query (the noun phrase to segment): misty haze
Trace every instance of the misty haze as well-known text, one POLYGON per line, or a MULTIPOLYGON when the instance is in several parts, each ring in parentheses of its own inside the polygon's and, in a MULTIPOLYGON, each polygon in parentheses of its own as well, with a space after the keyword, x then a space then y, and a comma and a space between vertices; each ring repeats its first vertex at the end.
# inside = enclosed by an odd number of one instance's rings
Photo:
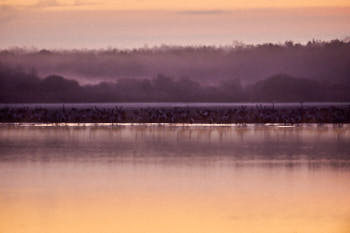
POLYGON ((0 51, 0 102, 5 103, 36 102, 190 102, 316 102, 324 101, 339 102, 350 101, 349 89, 350 85, 350 42, 337 40, 328 42, 312 41, 304 45, 289 41, 283 44, 270 44, 252 45, 238 44, 232 47, 212 47, 208 46, 196 47, 164 46, 152 48, 144 48, 129 50, 108 49, 104 50, 28 50, 20 48, 0 51))
POLYGON ((0 233, 350 233, 350 0, 344 0, 144 0, 0 0, 0 233))

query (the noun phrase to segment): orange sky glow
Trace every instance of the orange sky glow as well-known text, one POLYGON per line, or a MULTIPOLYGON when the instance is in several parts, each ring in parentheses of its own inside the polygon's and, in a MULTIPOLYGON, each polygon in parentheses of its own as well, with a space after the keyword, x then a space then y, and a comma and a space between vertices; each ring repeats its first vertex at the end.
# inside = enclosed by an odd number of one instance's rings
POLYGON ((272 7, 283 8, 306 7, 343 7, 350 6, 350 1, 346 0, 266 0, 253 0, 249 1, 241 0, 235 0, 231 1, 227 0, 179 0, 175 1, 165 0, 106 0, 102 1, 90 0, 14 0, 2 0, 0 3, 4 5, 25 7, 25 6, 66 10, 79 9, 121 10, 197 10, 205 10, 220 9, 222 10, 242 8, 268 8, 272 7))
POLYGON ((108 47, 127 48, 143 47, 144 45, 155 46, 163 44, 190 45, 229 45, 236 41, 247 43, 263 43, 268 42, 279 43, 288 40, 304 43, 313 39, 328 40, 350 38, 350 0, 254 0, 250 1, 238 0, 233 1, 221 0, 180 0, 176 1, 162 0, 107 0, 103 1, 91 0, 0 0, 0 48, 8 48, 14 46, 44 48, 104 48, 108 47))

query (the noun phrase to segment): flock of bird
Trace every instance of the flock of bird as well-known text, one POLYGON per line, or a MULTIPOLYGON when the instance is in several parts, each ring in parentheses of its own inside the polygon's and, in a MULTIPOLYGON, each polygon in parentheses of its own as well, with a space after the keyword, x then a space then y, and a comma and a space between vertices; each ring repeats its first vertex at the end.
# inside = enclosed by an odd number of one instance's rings
POLYGON ((129 108, 116 107, 102 108, 95 107, 81 108, 67 108, 63 106, 58 108, 28 107, 4 107, 0 108, 0 122, 22 122, 55 123, 196 123, 223 124, 234 123, 238 124, 251 123, 283 123, 287 124, 310 123, 350 123, 350 106, 338 107, 290 107, 286 108, 262 107, 208 107, 151 107, 129 108))

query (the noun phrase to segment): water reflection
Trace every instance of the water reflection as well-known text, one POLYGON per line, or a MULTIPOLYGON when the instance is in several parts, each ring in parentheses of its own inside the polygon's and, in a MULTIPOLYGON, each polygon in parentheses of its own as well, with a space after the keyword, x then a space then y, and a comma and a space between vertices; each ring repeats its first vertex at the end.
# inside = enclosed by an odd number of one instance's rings
POLYGON ((114 126, 68 126, 64 125, 59 127, 43 125, 36 126, 30 125, 25 126, 12 124, 0 125, 0 144, 1 152, 0 161, 30 160, 35 161, 76 160, 96 160, 100 162, 116 160, 130 160, 146 162, 166 161, 177 162, 193 162, 197 164, 199 159, 209 163, 217 162, 266 161, 273 163, 284 160, 293 163, 303 160, 310 161, 332 160, 334 164, 337 160, 343 162, 350 160, 350 125, 337 126, 333 125, 301 125, 293 127, 282 127, 259 125, 216 127, 194 126, 176 126, 138 125, 130 126, 126 125, 114 126))
POLYGON ((282 127, 258 125, 216 127, 194 126, 125 126, 32 126, 0 125, 0 232, 17 233, 45 233, 134 232, 160 232, 164 233, 195 232, 323 232, 348 233, 350 228, 350 126, 318 125, 302 125, 295 127, 282 127))

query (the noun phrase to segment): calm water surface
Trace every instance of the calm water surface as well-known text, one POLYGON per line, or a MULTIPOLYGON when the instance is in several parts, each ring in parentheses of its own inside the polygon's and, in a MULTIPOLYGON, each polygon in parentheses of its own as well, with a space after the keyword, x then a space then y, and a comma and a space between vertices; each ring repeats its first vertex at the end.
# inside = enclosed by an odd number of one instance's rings
POLYGON ((228 232, 271 233, 350 233, 350 126, 318 125, 302 125, 295 127, 286 127, 257 125, 217 127, 201 126, 174 126, 136 125, 132 126, 84 125, 57 126, 45 125, 22 125, 2 124, 0 128, 0 233, 176 233, 228 232))

